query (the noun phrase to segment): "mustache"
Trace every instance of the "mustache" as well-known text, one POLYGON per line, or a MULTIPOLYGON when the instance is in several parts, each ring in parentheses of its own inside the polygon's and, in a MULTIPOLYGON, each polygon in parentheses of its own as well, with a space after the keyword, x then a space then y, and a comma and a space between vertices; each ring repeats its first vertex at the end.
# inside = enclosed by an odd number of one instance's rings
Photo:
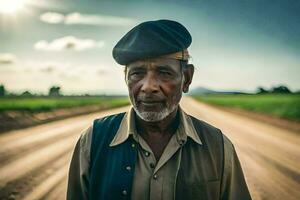
POLYGON ((153 95, 155 94, 150 95, 146 95, 140 94, 142 95, 138 95, 137 98, 138 103, 139 101, 148 102, 161 102, 165 100, 164 98, 158 95, 153 95))

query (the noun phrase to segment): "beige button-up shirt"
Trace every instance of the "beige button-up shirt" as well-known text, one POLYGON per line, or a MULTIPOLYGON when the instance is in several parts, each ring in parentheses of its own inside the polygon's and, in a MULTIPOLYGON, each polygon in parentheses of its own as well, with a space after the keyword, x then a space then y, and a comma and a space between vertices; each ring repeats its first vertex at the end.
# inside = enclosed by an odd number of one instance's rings
MULTIPOLYGON (((125 115, 121 122, 120 126, 114 138, 110 144, 111 147, 125 142, 131 134, 138 144, 138 156, 136 161, 131 195, 131 199, 136 200, 157 200, 164 199, 168 200, 175 199, 177 181, 180 168, 181 162, 186 162, 186 159, 190 160, 191 169, 197 168, 197 163, 202 161, 192 159, 198 150, 187 154, 186 149, 183 153, 183 148, 189 138, 194 141, 194 145, 203 145, 196 131, 191 119, 183 110, 179 108, 180 123, 176 132, 170 139, 159 160, 156 160, 154 155, 151 149, 147 143, 137 132, 135 124, 135 111, 131 108, 125 115), (187 159, 187 155, 192 157, 187 159)), ((83 132, 76 146, 74 151, 69 173, 69 178, 67 199, 74 199, 74 197, 81 199, 88 199, 89 171, 90 155, 91 141, 93 130, 92 126, 83 132), (80 189, 78 191, 78 184, 80 189)), ((239 163, 232 145, 228 139, 224 136, 224 155, 225 153, 224 179, 226 179, 217 191, 221 192, 220 196, 226 199, 237 199, 238 195, 241 191, 234 191, 238 189, 238 184, 241 184, 242 192, 246 193, 248 192, 239 163)), ((197 194, 202 186, 200 184, 196 191, 191 191, 195 183, 186 189, 187 195, 191 197, 197 194)), ((193 170, 190 174, 194 174, 189 179, 194 182, 195 177, 199 180, 198 176, 202 173, 193 170)), ((220 184, 220 180, 216 181, 209 181, 206 183, 215 187, 220 184)), ((210 174, 204 175, 199 179, 209 179, 210 174)), ((179 179, 189 182, 188 177, 181 177, 179 179)), ((130 191, 122 191, 125 195, 130 191)), ((133 170, 128 165, 127 170, 133 170)), ((250 195, 247 199, 251 199, 250 195)))
POLYGON ((135 114, 132 108, 125 116, 116 135, 110 145, 111 146, 117 145, 123 142, 132 134, 134 139, 138 142, 138 155, 135 167, 133 185, 131 195, 131 199, 136 200, 147 199, 151 200, 168 199, 174 199, 174 194, 177 176, 181 160, 181 148, 189 137, 201 146, 202 143, 195 130, 191 120, 180 108, 179 113, 180 123, 176 132, 171 138, 159 160, 156 159, 151 149, 145 140, 136 132, 134 116, 135 114))

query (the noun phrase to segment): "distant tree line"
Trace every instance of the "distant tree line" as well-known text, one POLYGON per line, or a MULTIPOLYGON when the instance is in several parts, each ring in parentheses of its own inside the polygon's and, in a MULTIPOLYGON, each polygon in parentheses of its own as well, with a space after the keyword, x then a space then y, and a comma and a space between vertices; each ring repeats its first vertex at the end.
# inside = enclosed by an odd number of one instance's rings
MULTIPOLYGON (((7 89, 6 91, 4 84, 0 85, 0 97, 11 95, 9 96, 23 96, 27 97, 34 96, 38 96, 35 94, 33 94, 27 90, 23 92, 20 94, 14 94, 8 93, 7 89)), ((61 87, 57 86, 53 86, 51 87, 50 87, 48 92, 48 96, 53 96, 57 97, 58 96, 62 96, 61 91, 61 87)))
POLYGON ((273 87, 269 90, 266 89, 262 87, 258 87, 257 90, 257 94, 261 94, 274 93, 285 94, 289 94, 293 93, 287 86, 281 85, 280 86, 274 87, 273 87))
MULTIPOLYGON (((283 85, 278 85, 280 86, 272 87, 272 88, 268 90, 263 87, 258 87, 256 93, 257 94, 293 94, 293 93, 288 87, 283 85)), ((40 95, 33 94, 27 90, 20 94, 16 94, 8 93, 7 89, 6 91, 4 84, 0 85, 0 97, 7 96, 23 96, 27 97, 34 96, 38 96, 40 95)), ((62 96, 61 89, 61 87, 57 86, 53 86, 49 88, 48 92, 48 96, 59 97, 57 96, 62 96)), ((294 93, 299 95, 300 91, 298 91, 294 93)))

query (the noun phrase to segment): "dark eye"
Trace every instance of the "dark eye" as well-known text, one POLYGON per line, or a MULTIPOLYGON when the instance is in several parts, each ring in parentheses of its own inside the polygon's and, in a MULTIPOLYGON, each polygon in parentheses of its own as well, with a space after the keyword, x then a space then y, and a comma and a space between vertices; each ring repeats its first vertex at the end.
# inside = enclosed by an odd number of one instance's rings
POLYGON ((144 74, 141 72, 133 72, 129 75, 134 76, 136 76, 144 74))
POLYGON ((159 73, 160 74, 166 76, 172 76, 172 73, 168 71, 164 70, 160 70, 159 73))
POLYGON ((134 71, 129 73, 129 78, 134 79, 136 79, 141 77, 145 74, 144 73, 143 71, 134 71))

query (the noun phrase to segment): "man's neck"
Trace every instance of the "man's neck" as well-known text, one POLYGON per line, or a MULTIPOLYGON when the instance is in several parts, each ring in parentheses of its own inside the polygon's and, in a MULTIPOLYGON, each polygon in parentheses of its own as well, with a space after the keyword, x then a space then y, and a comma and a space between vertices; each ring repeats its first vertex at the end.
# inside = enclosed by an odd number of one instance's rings
POLYGON ((135 114, 136 120, 136 126, 138 133, 142 134, 143 136, 150 137, 152 136, 157 137, 162 137, 167 134, 171 134, 175 133, 179 123, 178 106, 173 112, 164 119, 160 121, 156 122, 149 122, 145 121, 136 115, 135 114))
POLYGON ((159 160, 164 150, 172 136, 175 132, 178 127, 179 121, 178 106, 171 114, 161 121, 157 122, 147 122, 141 119, 136 115, 136 126, 138 134, 144 139, 151 149, 157 161, 159 160))

